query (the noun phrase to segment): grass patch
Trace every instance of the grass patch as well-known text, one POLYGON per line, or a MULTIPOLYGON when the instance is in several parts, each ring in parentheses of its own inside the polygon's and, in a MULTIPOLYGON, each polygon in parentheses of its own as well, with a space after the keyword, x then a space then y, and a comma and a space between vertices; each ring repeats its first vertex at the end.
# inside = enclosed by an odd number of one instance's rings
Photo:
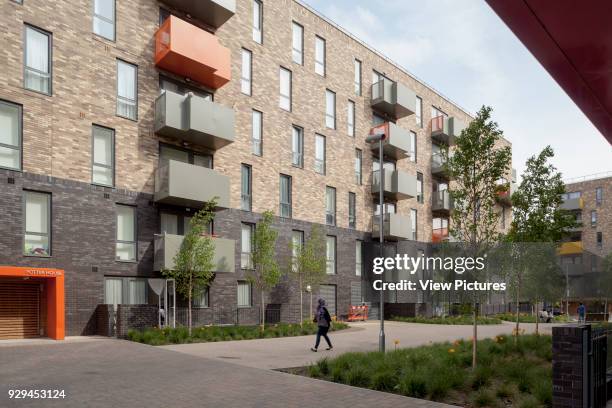
MULTIPOLYGON (((473 325, 473 317, 470 315, 459 315, 461 316, 437 317, 428 318, 424 317, 392 317, 389 320, 393 321, 415 323, 450 325, 473 325)), ((479 316, 477 319, 479 325, 489 325, 500 324, 502 323, 501 319, 494 317, 489 317, 479 316)))
MULTIPOLYGON (((284 323, 266 326, 265 331, 262 332, 259 326, 210 326, 193 328, 191 336, 189 336, 187 327, 169 328, 160 329, 156 328, 147 329, 143 331, 133 330, 128 330, 128 339, 132 341, 152 345, 180 344, 189 343, 211 342, 283 337, 291 337, 305 335, 311 335, 317 333, 317 326, 313 323, 308 322, 301 326, 298 324, 286 324, 284 323)), ((338 322, 334 322, 331 327, 331 331, 343 330, 349 327, 346 323, 338 322)))
MULTIPOLYGON (((523 313, 519 313, 519 323, 536 323, 536 316, 529 314, 523 313)), ((498 314, 494 316, 504 321, 516 322, 516 314, 512 313, 505 313, 501 314, 498 314)), ((565 323, 570 321, 566 315, 558 315, 554 316, 552 322, 555 323, 565 323)))
POLYGON ((526 335, 518 338, 516 344, 512 336, 498 336, 493 339, 485 339, 478 342, 478 366, 476 370, 471 370, 471 342, 462 340, 387 352, 347 353, 335 358, 324 358, 301 372, 305 375, 340 383, 418 398, 422 398, 469 407, 501 407, 505 406, 548 407, 552 405, 552 387, 551 336, 526 335))

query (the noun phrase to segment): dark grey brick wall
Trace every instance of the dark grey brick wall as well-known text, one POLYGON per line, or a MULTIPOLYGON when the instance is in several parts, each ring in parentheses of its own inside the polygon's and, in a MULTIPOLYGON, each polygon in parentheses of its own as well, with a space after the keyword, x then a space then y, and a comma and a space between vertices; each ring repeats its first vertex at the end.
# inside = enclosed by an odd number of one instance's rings
POLYGON ((558 408, 576 408, 586 406, 587 398, 586 390, 584 388, 587 362, 586 359, 587 337, 589 336, 590 326, 564 326, 553 328, 553 359, 552 363, 553 371, 553 407, 558 408))
POLYGON ((116 323, 116 336, 119 338, 126 338, 129 330, 131 329, 140 330, 157 326, 159 322, 158 309, 157 305, 131 305, 123 304, 117 306, 116 323))

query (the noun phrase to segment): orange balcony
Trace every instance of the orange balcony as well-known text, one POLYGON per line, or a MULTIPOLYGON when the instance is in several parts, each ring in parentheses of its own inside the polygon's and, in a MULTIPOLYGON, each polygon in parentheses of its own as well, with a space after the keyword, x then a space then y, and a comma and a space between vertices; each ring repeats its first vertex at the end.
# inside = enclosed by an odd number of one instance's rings
POLYGON ((448 228, 439 228, 437 229, 433 229, 432 232, 432 242, 435 243, 439 243, 448 240, 449 236, 448 228))
POLYGON ((231 80, 230 50, 220 45, 217 37, 175 16, 170 16, 155 33, 155 53, 154 60, 157 67, 183 77, 189 78, 209 88, 218 89, 231 80))
POLYGON ((569 242, 562 242, 558 250, 558 254, 561 255, 573 255, 582 254, 583 252, 583 245, 582 241, 573 241, 569 242))

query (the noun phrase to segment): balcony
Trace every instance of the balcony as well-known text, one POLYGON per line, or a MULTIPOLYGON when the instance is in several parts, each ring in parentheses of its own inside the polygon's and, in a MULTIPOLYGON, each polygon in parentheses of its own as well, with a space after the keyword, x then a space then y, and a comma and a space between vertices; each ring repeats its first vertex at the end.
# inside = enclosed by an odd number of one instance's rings
POLYGON ((157 31, 155 35, 155 53, 154 60, 156 67, 190 79, 212 89, 218 89, 231 80, 231 69, 230 50, 220 45, 217 37, 175 16, 169 16, 157 31))
POLYGON ((445 215, 449 215, 452 208, 451 198, 450 194, 448 190, 444 190, 442 191, 434 191, 432 194, 432 212, 441 213, 445 215))
POLYGON ((202 207, 203 204, 217 197, 217 208, 229 208, 230 184, 229 177, 220 174, 214 170, 208 168, 171 160, 166 165, 157 169, 155 176, 155 190, 154 199, 157 203, 196 208, 202 207))
POLYGON ((511 196, 513 192, 512 189, 511 183, 505 182, 505 180, 500 180, 496 186, 495 191, 495 199, 499 205, 506 207, 511 207, 511 196))
POLYGON ((432 243, 438 243, 445 242, 449 240, 449 233, 448 228, 439 228, 437 229, 433 229, 432 232, 432 243))
POLYGON ((414 92, 402 84, 387 79, 383 79, 378 82, 371 85, 371 107, 375 110, 395 120, 408 116, 414 113, 416 109, 416 96, 414 92))
POLYGON ((562 242, 558 250, 558 254, 561 255, 575 255, 583 253, 583 246, 582 241, 574 241, 570 242, 562 242))
MULTIPOLYGON (((406 240, 412 238, 412 229, 410 220, 410 216, 393 213, 384 214, 383 225, 383 229, 384 239, 389 241, 406 240)), ((374 216, 373 218, 372 235, 374 239, 378 239, 379 235, 379 216, 374 216)))
POLYGON ((451 176, 446 165, 447 161, 442 153, 443 152, 437 152, 432 155, 431 164, 431 169, 432 175, 440 177, 447 179, 451 176))
POLYGON ((236 5, 235 0, 161 0, 166 4, 178 10, 180 10, 186 13, 191 17, 200 21, 211 27, 218 28, 222 25, 234 15, 236 10, 236 5))
MULTIPOLYGON (((402 128, 391 122, 387 122, 371 129, 370 134, 376 134, 382 132, 387 136, 383 142, 383 155, 396 160, 404 159, 408 157, 411 150, 410 132, 402 128)), ((372 152, 377 158, 379 153, 379 147, 378 143, 372 143, 371 147, 372 152)))
MULTIPOLYGON (((184 237, 180 235, 166 234, 156 234, 154 240, 154 271, 161 271, 167 269, 171 270, 175 267, 174 258, 180 249, 184 237)), ((233 240, 215 237, 211 237, 215 248, 213 260, 214 268, 214 272, 227 272, 231 273, 235 272, 235 241, 233 240)))
POLYGON ((581 210, 582 210, 584 206, 584 203, 582 197, 578 197, 578 198, 565 199, 559 208, 570 211, 581 210))
POLYGON ((154 130, 159 135, 172 137, 214 150, 218 149, 233 142, 235 137, 235 119, 233 109, 221 105, 192 94, 184 95, 165 90, 157 99, 155 103, 155 119, 154 130))
POLYGON ((582 276, 584 273, 584 266, 581 264, 563 264, 562 262, 561 267, 562 271, 563 269, 563 274, 569 276, 569 277, 576 276, 582 276))
POLYGON ((461 131, 465 128, 465 124, 460 120, 453 117, 438 116, 431 119, 431 137, 438 142, 448 145, 452 145, 457 137, 461 134, 461 131))
MULTIPOLYGON (((416 177, 406 172, 399 170, 383 170, 384 178, 384 196, 389 199, 398 200, 413 198, 417 196, 417 182, 416 177)), ((371 192, 378 195, 380 187, 380 170, 373 171, 371 192)))

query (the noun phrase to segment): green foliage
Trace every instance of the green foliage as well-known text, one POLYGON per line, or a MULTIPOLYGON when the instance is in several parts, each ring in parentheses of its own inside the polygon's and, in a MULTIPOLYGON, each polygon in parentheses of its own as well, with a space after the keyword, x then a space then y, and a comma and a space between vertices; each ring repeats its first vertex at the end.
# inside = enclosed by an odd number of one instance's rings
MULTIPOLYGON (((473 324, 473 316, 462 315, 460 316, 438 317, 427 318, 425 317, 398 317, 392 316, 389 320, 393 321, 413 323, 431 324, 452 325, 469 325, 473 324)), ((477 319, 478 324, 485 325, 501 324, 502 322, 499 318, 495 317, 495 318, 479 316, 477 319)))

